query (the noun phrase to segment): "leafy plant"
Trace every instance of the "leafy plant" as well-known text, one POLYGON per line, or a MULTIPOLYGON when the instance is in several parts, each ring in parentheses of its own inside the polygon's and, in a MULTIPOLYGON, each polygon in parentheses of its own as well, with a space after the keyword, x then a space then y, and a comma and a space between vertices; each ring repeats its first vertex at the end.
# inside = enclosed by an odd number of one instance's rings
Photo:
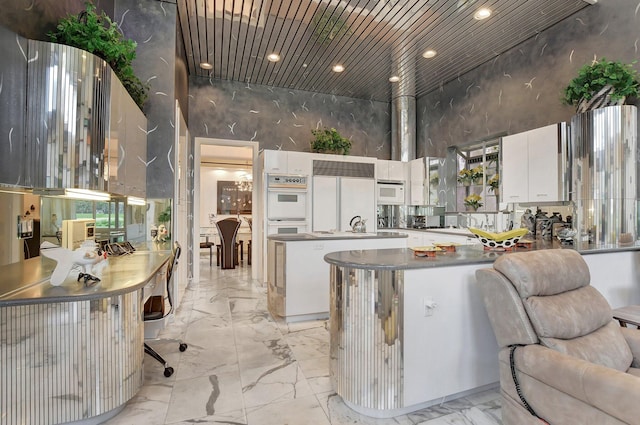
POLYGON ((60 20, 55 30, 48 33, 49 38, 53 42, 64 44, 82 49, 98 56, 106 61, 111 67, 138 106, 142 108, 148 96, 149 85, 143 83, 134 75, 132 63, 136 56, 136 41, 124 38, 118 27, 104 12, 97 14, 95 5, 90 2, 85 2, 85 10, 76 15, 70 15, 60 20))
POLYGON ((343 36, 347 37, 351 35, 352 31, 346 21, 341 18, 343 11, 338 9, 334 10, 332 14, 326 7, 317 10, 312 19, 311 24, 314 29, 314 33, 317 37, 318 42, 325 44, 330 43, 334 38, 343 36))
POLYGON ((167 223, 171 221, 171 207, 167 206, 164 211, 160 212, 158 216, 158 222, 163 223, 167 223))
MULTIPOLYGON (((600 60, 589 65, 585 65, 581 67, 577 75, 564 90, 564 95, 563 102, 569 105, 575 105, 580 113, 590 109, 586 103, 602 91, 610 87, 610 91, 609 95, 611 104, 623 104, 627 97, 636 97, 638 94, 639 83, 637 77, 637 71, 632 68, 632 64, 625 64, 619 61, 608 61, 605 57, 600 60)), ((599 103, 593 107, 607 106, 606 104, 602 105, 599 103)))
POLYGON ((500 180, 499 174, 494 174, 487 182, 487 183, 490 187, 491 190, 495 192, 495 191, 499 190, 500 180))
POLYGON ((341 136, 334 127, 330 129, 324 128, 326 129, 311 130, 314 137, 314 139, 311 143, 311 148, 312 152, 325 153, 336 153, 345 155, 349 154, 351 147, 351 141, 341 136))
POLYGON ((483 205, 481 201, 482 197, 479 195, 475 194, 471 194, 464 198, 464 205, 470 207, 474 209, 476 209, 482 206, 483 205))

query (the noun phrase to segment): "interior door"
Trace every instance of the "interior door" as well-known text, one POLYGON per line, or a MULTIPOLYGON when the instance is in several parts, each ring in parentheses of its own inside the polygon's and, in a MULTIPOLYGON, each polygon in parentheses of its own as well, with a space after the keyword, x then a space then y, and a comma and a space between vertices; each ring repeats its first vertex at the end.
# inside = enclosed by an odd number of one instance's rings
MULTIPOLYGON (((338 229, 338 178, 330 176, 313 176, 313 186, 312 190, 313 196, 313 220, 312 227, 313 231, 329 231, 338 229)), ((374 193, 372 188, 372 194, 374 193)))
POLYGON ((340 177, 340 224, 339 231, 351 231, 350 221, 355 216, 360 216, 366 220, 367 231, 371 232, 375 231, 376 198, 375 195, 375 180, 366 178, 356 178, 340 177))

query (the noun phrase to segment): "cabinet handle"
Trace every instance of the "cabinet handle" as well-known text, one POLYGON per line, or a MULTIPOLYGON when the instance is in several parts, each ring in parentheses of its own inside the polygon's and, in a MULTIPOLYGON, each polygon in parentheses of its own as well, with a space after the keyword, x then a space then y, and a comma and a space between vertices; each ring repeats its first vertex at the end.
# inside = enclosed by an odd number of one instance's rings
POLYGON ((520 198, 520 196, 518 195, 513 195, 509 197, 512 199, 516 198, 520 198))
POLYGON ((541 194, 537 194, 536 196, 538 197, 545 196, 545 197, 549 195, 547 194, 543 194, 545 193, 541 194))

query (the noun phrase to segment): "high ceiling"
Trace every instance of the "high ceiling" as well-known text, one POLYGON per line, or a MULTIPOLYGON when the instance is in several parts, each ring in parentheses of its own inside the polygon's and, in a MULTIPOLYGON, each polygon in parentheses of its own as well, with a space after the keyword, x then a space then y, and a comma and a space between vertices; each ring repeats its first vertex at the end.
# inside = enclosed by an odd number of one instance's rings
POLYGON ((393 84, 395 93, 424 95, 529 38, 587 6, 584 0, 351 0, 346 1, 282 0, 185 0, 177 2, 183 33, 190 75, 332 94, 388 102, 391 98, 393 84), (474 13, 482 7, 490 8, 493 14, 485 20, 474 20, 474 13), (270 62, 266 56, 275 52, 281 56, 280 62, 270 62), (437 51, 435 57, 428 59, 422 55, 428 48, 437 51), (346 70, 340 73, 332 72, 332 66, 342 64, 346 70), (400 82, 392 83, 388 80, 393 74, 400 77, 400 82), (214 66, 209 70, 199 67, 203 61, 214 66))

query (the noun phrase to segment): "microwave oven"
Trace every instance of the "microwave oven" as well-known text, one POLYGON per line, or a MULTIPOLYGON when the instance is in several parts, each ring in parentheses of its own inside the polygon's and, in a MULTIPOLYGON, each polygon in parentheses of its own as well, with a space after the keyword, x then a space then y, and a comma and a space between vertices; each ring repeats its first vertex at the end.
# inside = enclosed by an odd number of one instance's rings
POLYGON ((378 205, 401 205, 405 204, 405 197, 404 182, 380 181, 376 183, 376 199, 378 205))

